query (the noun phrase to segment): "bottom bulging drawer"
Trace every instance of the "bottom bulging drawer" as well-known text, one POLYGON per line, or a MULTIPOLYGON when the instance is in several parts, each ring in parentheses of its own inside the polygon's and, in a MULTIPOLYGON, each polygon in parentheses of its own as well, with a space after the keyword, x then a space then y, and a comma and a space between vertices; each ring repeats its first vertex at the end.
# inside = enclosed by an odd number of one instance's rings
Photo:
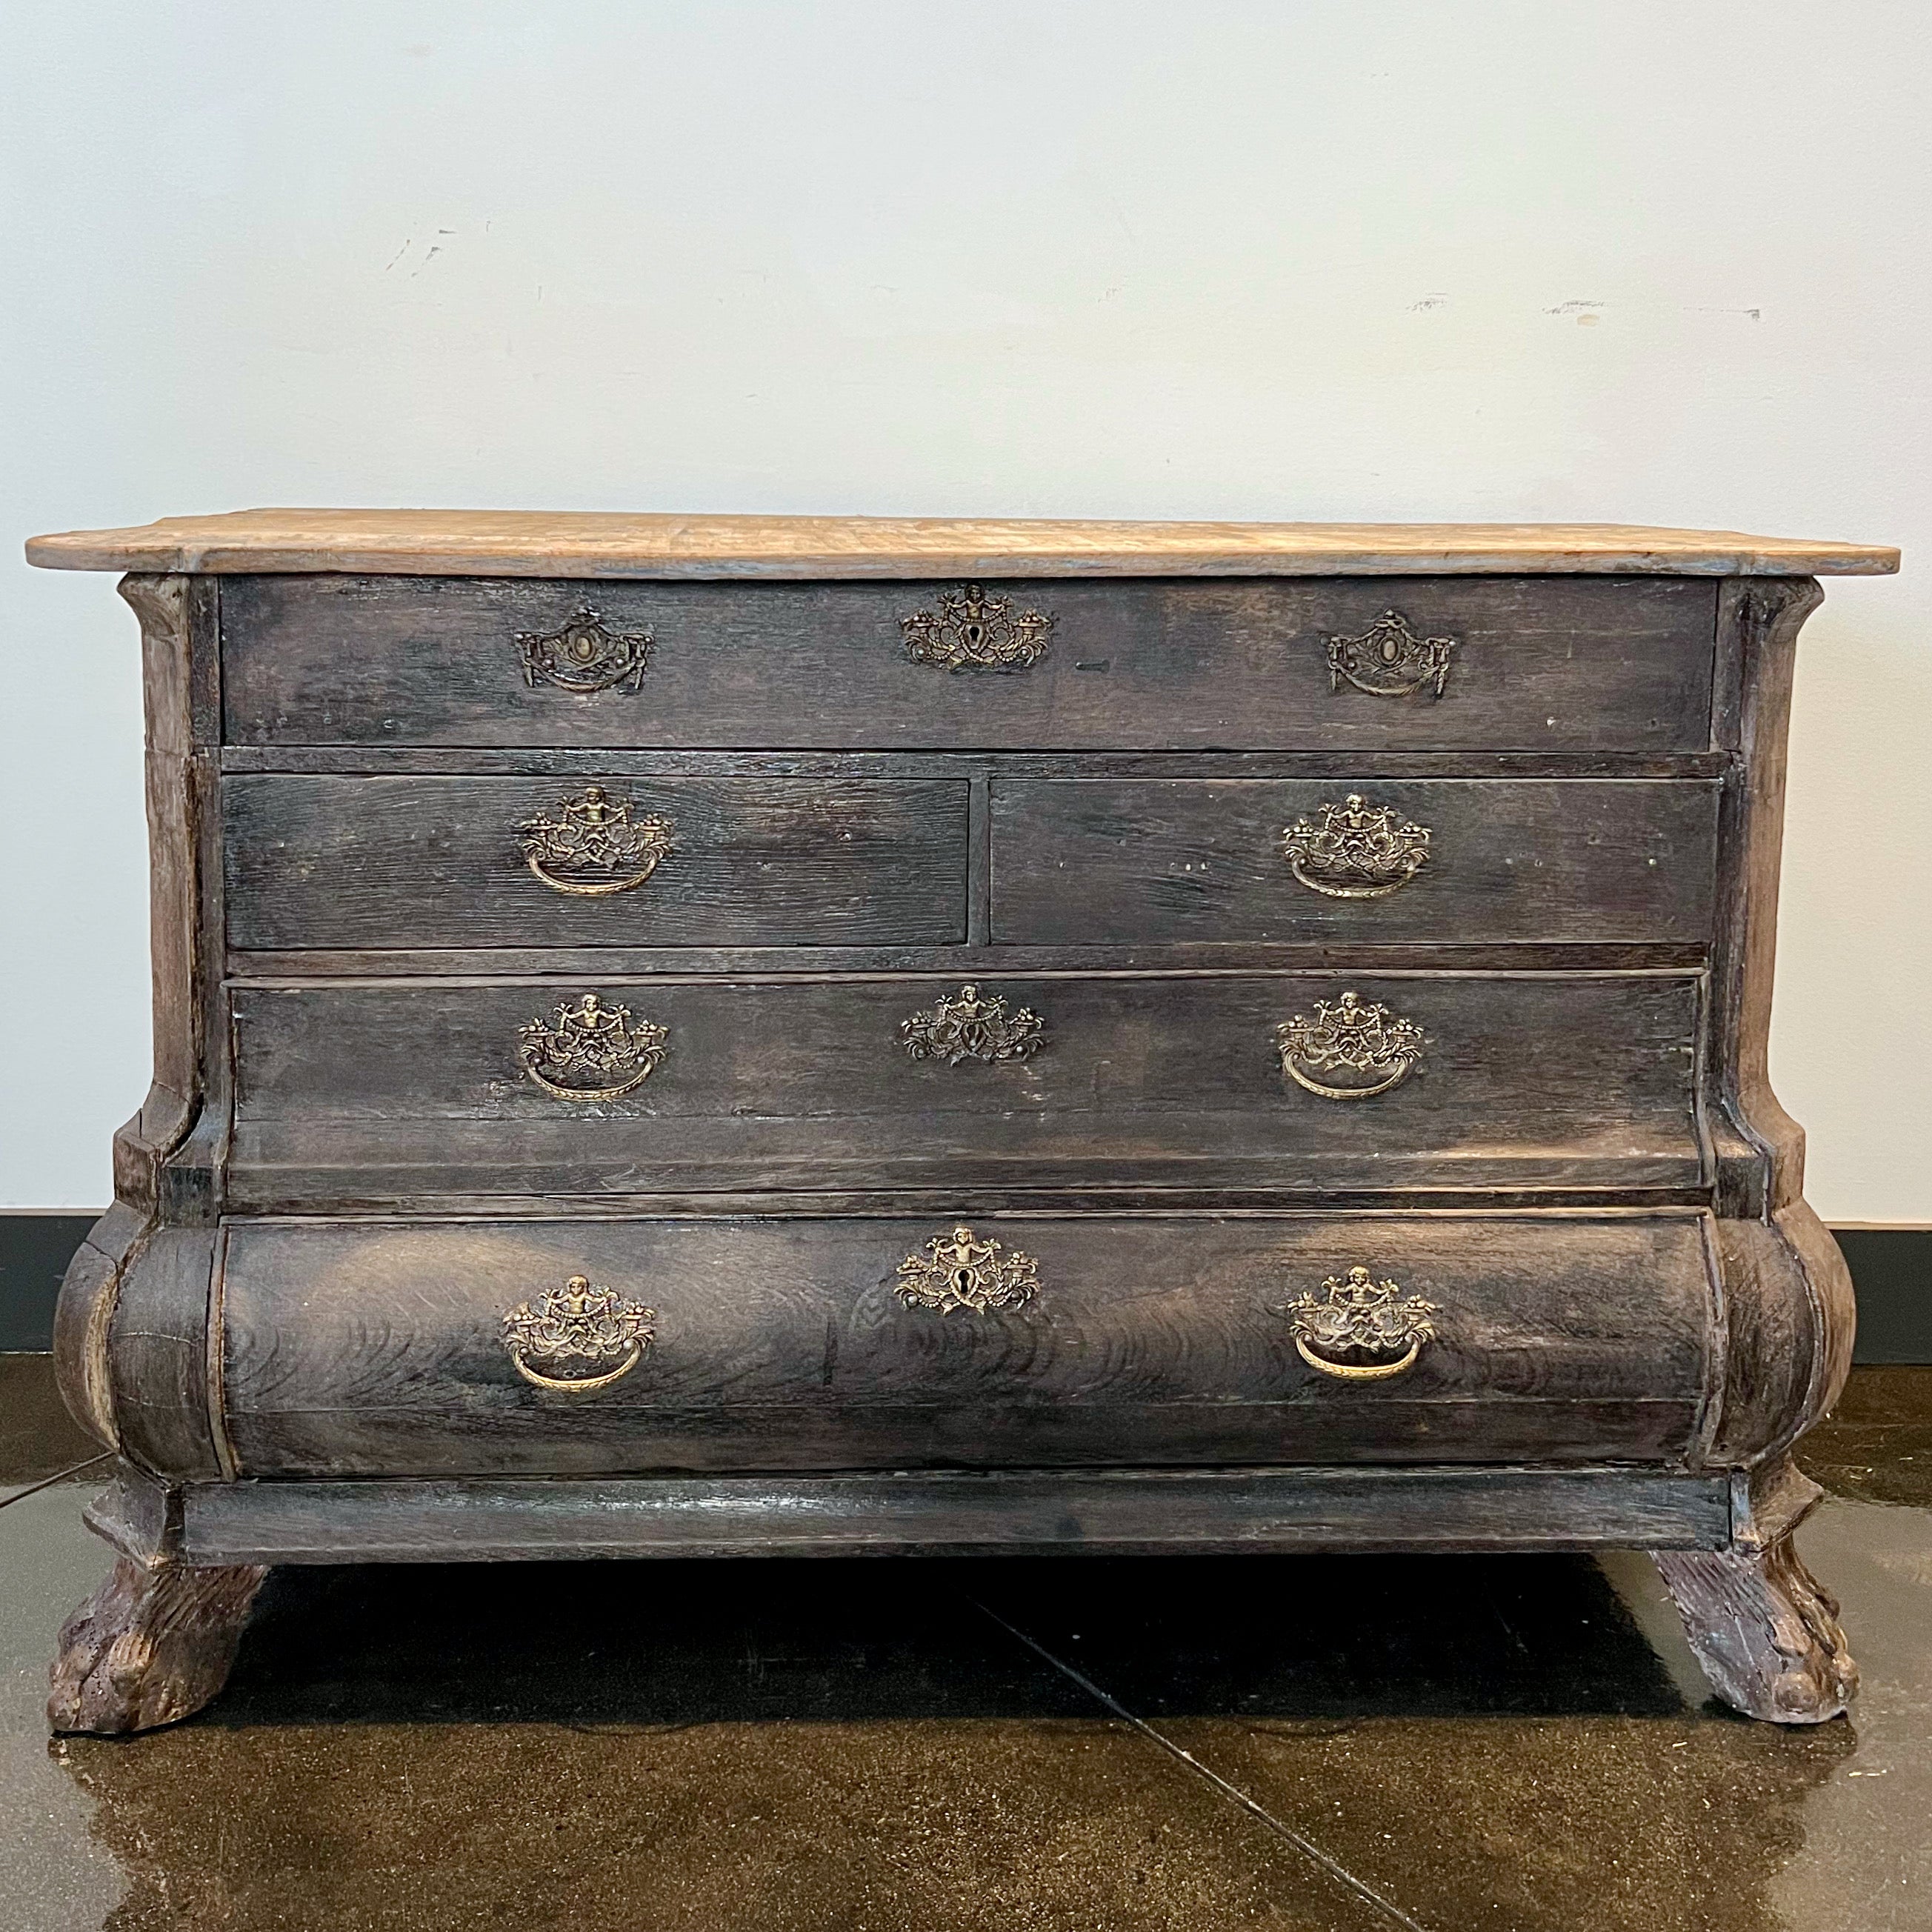
POLYGON ((1702 1216, 1197 1214, 1044 1217, 579 1220, 482 1224, 248 1222, 230 1228, 222 1264, 221 1410, 240 1474, 341 1476, 1242 1464, 1678 1462, 1693 1458, 1712 1380, 1714 1299, 1702 1216))

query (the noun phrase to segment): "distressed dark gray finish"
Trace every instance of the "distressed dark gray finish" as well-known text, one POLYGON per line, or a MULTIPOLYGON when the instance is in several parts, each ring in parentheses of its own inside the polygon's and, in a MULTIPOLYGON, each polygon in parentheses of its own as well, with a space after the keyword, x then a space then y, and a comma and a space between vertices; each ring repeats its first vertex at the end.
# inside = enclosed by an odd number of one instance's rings
POLYGON ((1346 772, 1316 780, 1024 781, 996 777, 992 783, 993 938, 996 943, 1087 947, 1175 942, 1439 942, 1479 933, 1491 942, 1708 941, 1714 883, 1718 787, 1693 782, 1358 779, 1346 772), (1297 880, 1280 850, 1283 830, 1353 794, 1430 830, 1427 857, 1406 882, 1377 899, 1326 898, 1297 880))
MULTIPOLYGON (((1805 580, 1450 575, 1033 579, 988 587, 1057 620, 1045 658, 1026 672, 950 674, 908 658, 899 626, 946 584, 380 578, 329 574, 130 580, 147 655, 155 886, 156 1086, 117 1144, 117 1205, 77 1256, 58 1323, 64 1384, 77 1414, 128 1460, 95 1525, 136 1562, 229 1567, 235 1589, 130 1586, 77 1632, 68 1679, 94 1683, 89 1629, 168 1628, 200 1694, 216 1685, 248 1566, 282 1561, 892 1549, 1648 1546, 1702 1553, 1666 1567, 1723 1694, 1784 1720, 1826 1716, 1853 1681, 1820 1594, 1789 1563, 1788 1447, 1833 1400, 1850 1343, 1844 1268, 1798 1192, 1802 1144, 1765 1078, 1786 710, 1805 580), (560 1396, 518 1378, 501 1342, 503 1312, 579 1272, 655 1307, 657 1346, 607 1391, 560 1396), (590 902, 552 893, 522 868, 520 824, 595 782, 676 822, 676 850, 638 892, 590 902), (1436 1304, 1439 1334, 1398 1378, 1338 1382, 1295 1354, 1281 1305, 1357 1262, 1436 1304), (668 1028, 663 1064, 624 1099, 587 1106, 544 1096, 516 1066, 517 1028, 592 990, 668 1028), (1283 1078, 1274 1027, 1348 988, 1419 1023, 1429 1040, 1407 1080, 1371 1101, 1324 1102, 1283 1078), (1278 852, 1282 826, 1354 790, 1432 828, 1426 866, 1385 899, 1330 901, 1294 884, 1278 852), (899 1259, 965 1220, 1040 1264, 1037 1298, 994 1314, 907 1310, 889 1286, 899 1259), (969 980, 1046 1017, 1046 1047, 1004 1066, 911 1063, 898 1022, 969 980), (657 642, 640 687, 579 696, 524 679, 515 633, 551 630, 584 602, 657 642), (1442 696, 1376 697, 1330 680, 1325 642, 1392 609, 1454 644, 1442 696)), ((161 1705, 95 1697, 86 1725, 152 1722, 161 1705)))
POLYGON ((1711 1284, 1700 1217, 1194 1216, 1118 1219, 1091 1215, 983 1220, 978 1230, 1035 1258, 1042 1286, 1024 1308, 944 1314, 902 1306, 891 1286, 897 1263, 944 1227, 908 1219, 591 1220, 499 1226, 244 1225, 230 1237, 225 1286, 227 1426, 244 1474, 599 1474, 670 1469, 925 1468, 1042 1464, 1680 1460, 1689 1452, 1708 1387, 1711 1284), (501 1342, 503 1312, 578 1273, 656 1309, 657 1344, 635 1372, 596 1396, 556 1396, 519 1378, 501 1342), (1369 1384, 1333 1380, 1298 1358, 1281 1306, 1358 1263, 1439 1305, 1437 1337, 1401 1378, 1369 1384))
POLYGON ((911 661, 899 620, 932 605, 944 584, 632 584, 313 576, 229 578, 221 586, 226 736, 237 742, 824 747, 1139 748, 1364 747, 1698 752, 1708 747, 1716 585, 1688 578, 1018 581, 987 587, 1058 619, 1046 657, 1024 672, 953 674, 911 661), (656 648, 640 689, 580 696, 523 680, 516 634, 552 629, 586 602, 617 632, 650 631, 656 648), (1460 640, 1444 696, 1384 698, 1330 684, 1324 639, 1362 632, 1392 606, 1423 633, 1460 640))
POLYGON ((528 946, 496 949, 310 949, 236 952, 230 956, 230 983, 283 985, 308 981, 456 979, 474 976, 479 966, 502 979, 639 979, 662 974, 761 980, 784 976, 934 974, 959 980, 995 975, 1023 976, 1093 968, 1139 974, 1212 972, 1700 971, 1708 964, 1709 946, 1684 943, 1453 944, 1432 941, 1379 944, 1336 940, 1315 942, 1191 942, 1094 949, 1006 945, 988 951, 983 933, 964 946, 528 946))
POLYGON ((610 795, 673 824, 673 848, 642 886, 606 898, 570 897, 545 884, 526 865, 519 829, 584 790, 580 783, 555 779, 230 776, 224 782, 230 944, 238 948, 560 946, 956 944, 966 938, 967 782, 692 778, 608 783, 610 795))
POLYGON ((646 1193, 680 1187, 1240 1185, 1280 1188, 1692 1187, 1705 1178, 1693 1114, 1699 982, 1690 975, 1394 975, 987 978, 982 988, 1042 1016, 1046 1044, 1027 1060, 993 1065, 912 1060, 896 1038, 899 1021, 959 983, 920 977, 826 982, 592 982, 237 988, 232 994, 239 1090, 230 1182, 242 1199, 346 1203, 434 1190, 646 1193), (592 990, 669 1030, 662 1064, 623 1099, 591 1105, 554 1099, 518 1070, 518 1028, 592 990), (1286 1078, 1274 1040, 1278 1024, 1348 988, 1420 1024, 1428 1040, 1420 1063, 1401 1085, 1366 1101, 1328 1101, 1286 1078))
POLYGON ((1729 1486, 1724 1478, 1626 1467, 1106 1468, 611 1478, 391 1478, 379 1482, 290 1479, 190 1486, 169 1496, 141 1472, 126 1467, 88 1520, 115 1546, 194 1564, 512 1561, 549 1558, 992 1553, 1240 1553, 1257 1551, 1568 1550, 1634 1546, 1659 1550, 1718 1550, 1731 1534, 1729 1486))

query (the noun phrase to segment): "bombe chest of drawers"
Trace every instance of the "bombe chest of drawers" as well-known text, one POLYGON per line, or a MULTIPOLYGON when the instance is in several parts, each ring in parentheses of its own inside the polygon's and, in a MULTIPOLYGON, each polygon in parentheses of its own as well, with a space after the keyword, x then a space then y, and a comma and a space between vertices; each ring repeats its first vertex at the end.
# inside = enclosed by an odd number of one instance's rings
POLYGON ((266 1569, 284 1562, 938 1551, 1650 1549, 1718 1691, 1747 1712, 1800 1722, 1842 1711, 1856 1681, 1830 1601, 1795 1556, 1790 1532, 1816 1494, 1789 1454, 1843 1380, 1852 1310, 1837 1250, 1800 1197, 1802 1142, 1765 1076, 1787 706, 1795 638, 1825 573, 1891 570, 1896 553, 1846 544, 1633 528, 1110 524, 261 511, 38 540, 36 563, 125 572, 146 656, 155 999, 154 1084, 116 1144, 116 1199, 68 1274, 56 1342, 67 1400, 121 1460, 90 1520, 120 1560, 63 1634, 50 1714, 56 1729, 124 1731, 182 1717, 218 1692, 266 1569))

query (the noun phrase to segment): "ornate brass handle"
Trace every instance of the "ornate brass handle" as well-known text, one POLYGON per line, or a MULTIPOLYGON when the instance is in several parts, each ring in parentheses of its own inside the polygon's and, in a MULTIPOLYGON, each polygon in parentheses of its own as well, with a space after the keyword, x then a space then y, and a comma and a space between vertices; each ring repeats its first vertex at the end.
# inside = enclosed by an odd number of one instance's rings
POLYGON ((1426 1039, 1420 1028, 1378 1004, 1364 1004, 1354 992, 1344 992, 1338 1002, 1317 1001, 1312 1021, 1298 1013, 1276 1030, 1276 1042, 1283 1072, 1304 1089, 1326 1100, 1360 1100, 1387 1092, 1404 1080, 1420 1058, 1426 1039), (1337 1084, 1316 1076, 1336 1072, 1364 1076, 1337 1084))
POLYGON ((1376 898, 1391 894, 1412 879, 1429 856, 1430 829, 1402 818, 1394 808, 1368 806, 1360 795, 1348 794, 1342 806, 1319 806, 1318 820, 1300 819, 1283 830, 1280 848, 1294 878, 1307 889, 1325 896, 1348 899, 1376 898))
POLYGON ((564 895, 590 897, 612 896, 644 884, 674 847, 672 820, 652 813, 634 818, 629 802, 612 798, 602 786, 593 785, 559 803, 555 818, 542 815, 524 823, 520 829, 522 850, 530 871, 545 885, 564 895))
POLYGON ((908 655, 916 662, 953 672, 970 670, 1010 671, 1028 668, 1044 655, 1056 618, 1035 610, 1014 613, 1010 598, 991 595, 980 585, 968 584, 938 595, 938 610, 922 610, 899 621, 908 655))
POLYGON ((1366 1268, 1358 1266, 1324 1281, 1321 1298, 1306 1292, 1278 1311, 1290 1317, 1292 1335, 1298 1354, 1310 1366, 1329 1376, 1352 1382, 1385 1379, 1404 1373, 1414 1365, 1424 1346, 1436 1336, 1432 1317, 1440 1312, 1438 1305, 1416 1296, 1403 1298, 1400 1286, 1390 1279, 1376 1282, 1366 1268))
POLYGON ((897 1268, 895 1291, 908 1306, 922 1306, 946 1314, 961 1307, 976 1312, 1022 1306, 1032 1299, 1040 1286, 1037 1264, 1032 1257, 1018 1250, 1004 1250, 997 1238, 977 1239, 970 1227, 962 1225, 928 1241, 923 1250, 904 1258, 897 1268))
POLYGON ((1418 638, 1402 614, 1389 608, 1359 636, 1330 635, 1324 640, 1332 692, 1340 692, 1344 682, 1372 695, 1392 697, 1407 695, 1431 686, 1436 699, 1444 693, 1451 653, 1460 640, 1452 636, 1418 638))
POLYGON ((632 1372, 654 1345, 656 1310, 624 1299, 609 1288, 593 1286, 585 1276, 574 1276, 562 1288, 520 1304, 503 1316, 503 1344, 520 1376, 542 1389, 581 1395, 608 1388, 632 1372), (572 1364, 584 1364, 586 1372, 568 1372, 572 1364))
POLYGON ((519 1064, 532 1082, 556 1098, 576 1102, 601 1102, 620 1098, 641 1084, 662 1060, 668 1030, 647 1020, 634 1021, 628 1007, 604 1006, 595 992, 586 994, 574 1007, 567 1004, 557 1007, 552 1024, 534 1019, 520 1028, 519 1064))
POLYGON ((976 986, 968 983, 956 995, 941 997, 932 1007, 918 1011, 900 1023, 898 1039, 914 1060, 943 1060, 956 1066, 968 1060, 989 1064, 1028 1058, 1042 1044, 1045 1023, 1039 1016, 1024 1006, 1010 1013, 1004 999, 997 995, 982 999, 976 986))
POLYGON ((624 685, 638 690, 655 644, 649 631, 627 634, 611 630, 596 608, 585 602, 555 631, 516 634, 526 684, 532 688, 545 682, 577 695, 588 695, 624 685))

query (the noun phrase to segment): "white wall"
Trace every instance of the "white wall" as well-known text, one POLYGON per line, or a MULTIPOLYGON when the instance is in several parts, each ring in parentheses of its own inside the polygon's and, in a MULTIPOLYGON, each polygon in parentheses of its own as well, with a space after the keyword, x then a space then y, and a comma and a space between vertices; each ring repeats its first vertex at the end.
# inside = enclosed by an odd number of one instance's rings
POLYGON ((7 418, 0 471, 0 846, 6 873, 0 1203, 92 1207, 108 1194, 107 1137, 145 1088, 147 1028, 135 626, 105 578, 32 574, 12 560, 31 532, 260 504, 324 503, 1225 518, 1612 520, 1700 524, 1901 543, 1904 578, 1834 584, 1802 651, 1774 1067, 1786 1101, 1813 1130, 1812 1196, 1828 1218, 1932 1220, 1932 912, 1923 882, 1932 842, 1932 511, 1927 98, 1932 96, 1932 14, 1919 0, 1465 0, 1465 4, 877 0, 8 0, 0 16, 4 92, 7 418))

